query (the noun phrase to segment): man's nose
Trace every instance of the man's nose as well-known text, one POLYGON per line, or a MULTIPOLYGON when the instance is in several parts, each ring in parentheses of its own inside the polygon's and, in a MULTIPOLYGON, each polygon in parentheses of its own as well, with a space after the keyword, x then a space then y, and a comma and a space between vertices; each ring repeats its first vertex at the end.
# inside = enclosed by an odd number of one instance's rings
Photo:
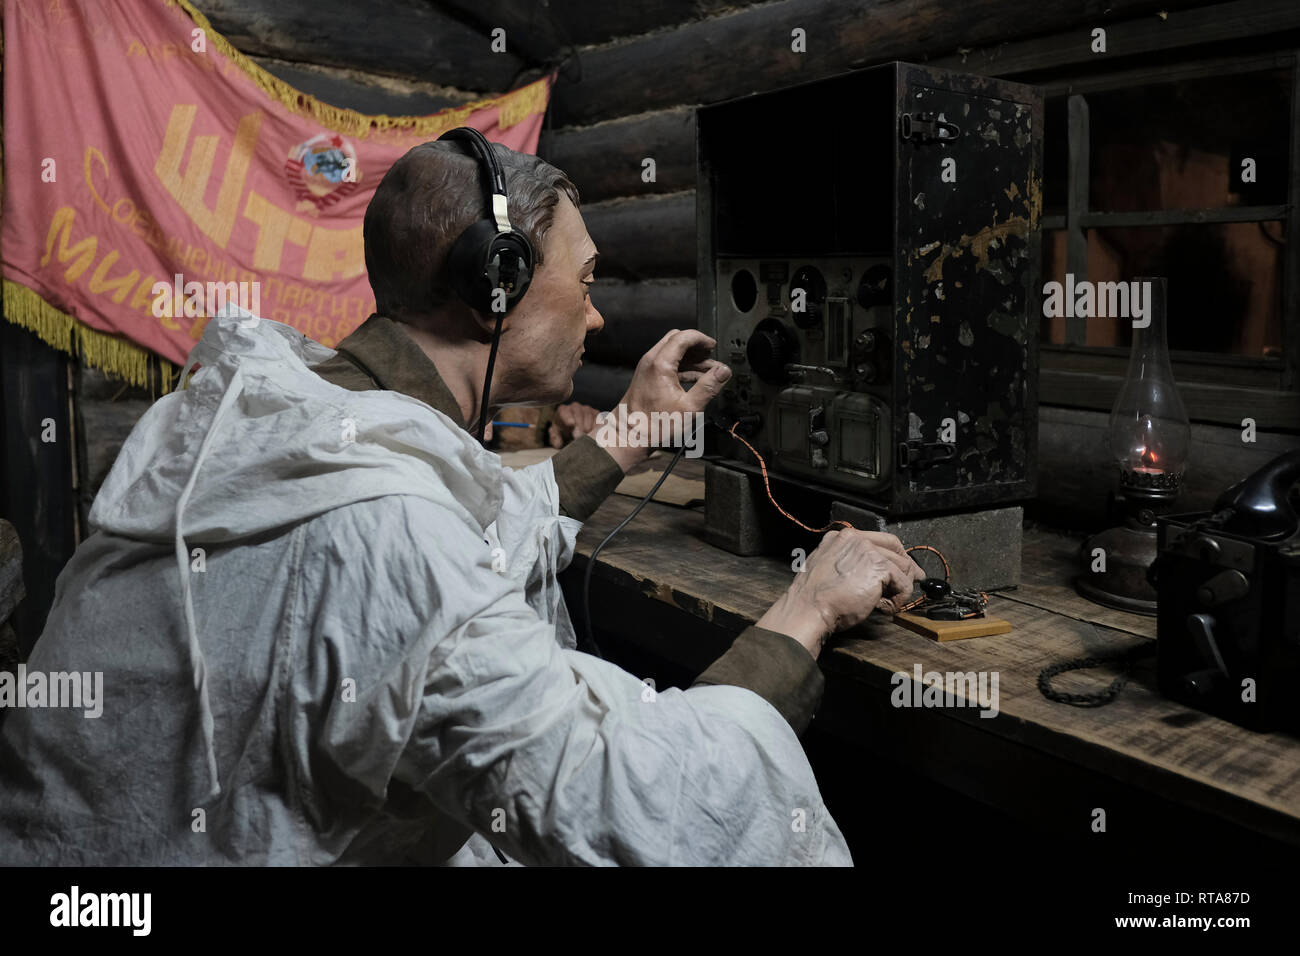
POLYGON ((594 334, 600 332, 604 326, 604 320, 599 310, 592 304, 588 311, 587 322, 587 330, 588 334, 594 334))

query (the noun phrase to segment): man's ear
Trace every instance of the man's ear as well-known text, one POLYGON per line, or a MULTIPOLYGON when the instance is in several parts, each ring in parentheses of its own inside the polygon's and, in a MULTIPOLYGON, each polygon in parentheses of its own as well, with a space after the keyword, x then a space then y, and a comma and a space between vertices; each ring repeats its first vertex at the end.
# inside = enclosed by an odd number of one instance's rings
MULTIPOLYGON (((461 305, 458 311, 458 319, 462 330, 462 334, 481 344, 490 344, 496 327, 496 313, 484 313, 467 305, 461 305)), ((503 333, 512 326, 511 315, 507 314, 503 319, 502 328, 503 333)))

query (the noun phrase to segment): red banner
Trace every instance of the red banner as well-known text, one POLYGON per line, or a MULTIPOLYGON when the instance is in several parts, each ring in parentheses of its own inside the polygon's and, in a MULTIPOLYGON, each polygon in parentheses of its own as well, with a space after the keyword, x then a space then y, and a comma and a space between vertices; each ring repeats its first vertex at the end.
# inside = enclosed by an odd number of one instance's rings
POLYGON ((9 0, 5 3, 3 268, 5 317, 71 352, 79 342, 91 363, 140 382, 145 350, 181 365, 223 295, 332 347, 365 319, 375 307, 363 265, 362 221, 368 201, 384 173, 408 148, 465 124, 520 152, 535 152, 550 90, 550 77, 502 96, 423 117, 373 117, 329 106, 289 87, 234 50, 186 0, 9 0))

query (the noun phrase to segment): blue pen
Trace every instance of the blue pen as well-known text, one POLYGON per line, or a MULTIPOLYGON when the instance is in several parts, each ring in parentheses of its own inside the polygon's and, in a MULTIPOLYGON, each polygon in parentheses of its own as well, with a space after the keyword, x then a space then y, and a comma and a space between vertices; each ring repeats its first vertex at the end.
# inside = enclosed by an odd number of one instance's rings
POLYGON ((494 428, 499 427, 517 427, 530 428, 535 426, 527 423, 494 421, 491 423, 494 428))

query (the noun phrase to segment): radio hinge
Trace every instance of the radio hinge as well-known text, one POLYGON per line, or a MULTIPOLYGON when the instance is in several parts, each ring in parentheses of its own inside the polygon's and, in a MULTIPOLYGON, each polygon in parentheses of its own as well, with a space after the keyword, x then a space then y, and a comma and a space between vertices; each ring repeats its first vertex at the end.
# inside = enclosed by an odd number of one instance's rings
POLYGON ((933 112, 923 112, 913 113, 905 112, 900 115, 899 123, 901 136, 905 140, 915 140, 921 142, 946 142, 954 140, 961 135, 960 129, 956 124, 937 118, 933 112))

